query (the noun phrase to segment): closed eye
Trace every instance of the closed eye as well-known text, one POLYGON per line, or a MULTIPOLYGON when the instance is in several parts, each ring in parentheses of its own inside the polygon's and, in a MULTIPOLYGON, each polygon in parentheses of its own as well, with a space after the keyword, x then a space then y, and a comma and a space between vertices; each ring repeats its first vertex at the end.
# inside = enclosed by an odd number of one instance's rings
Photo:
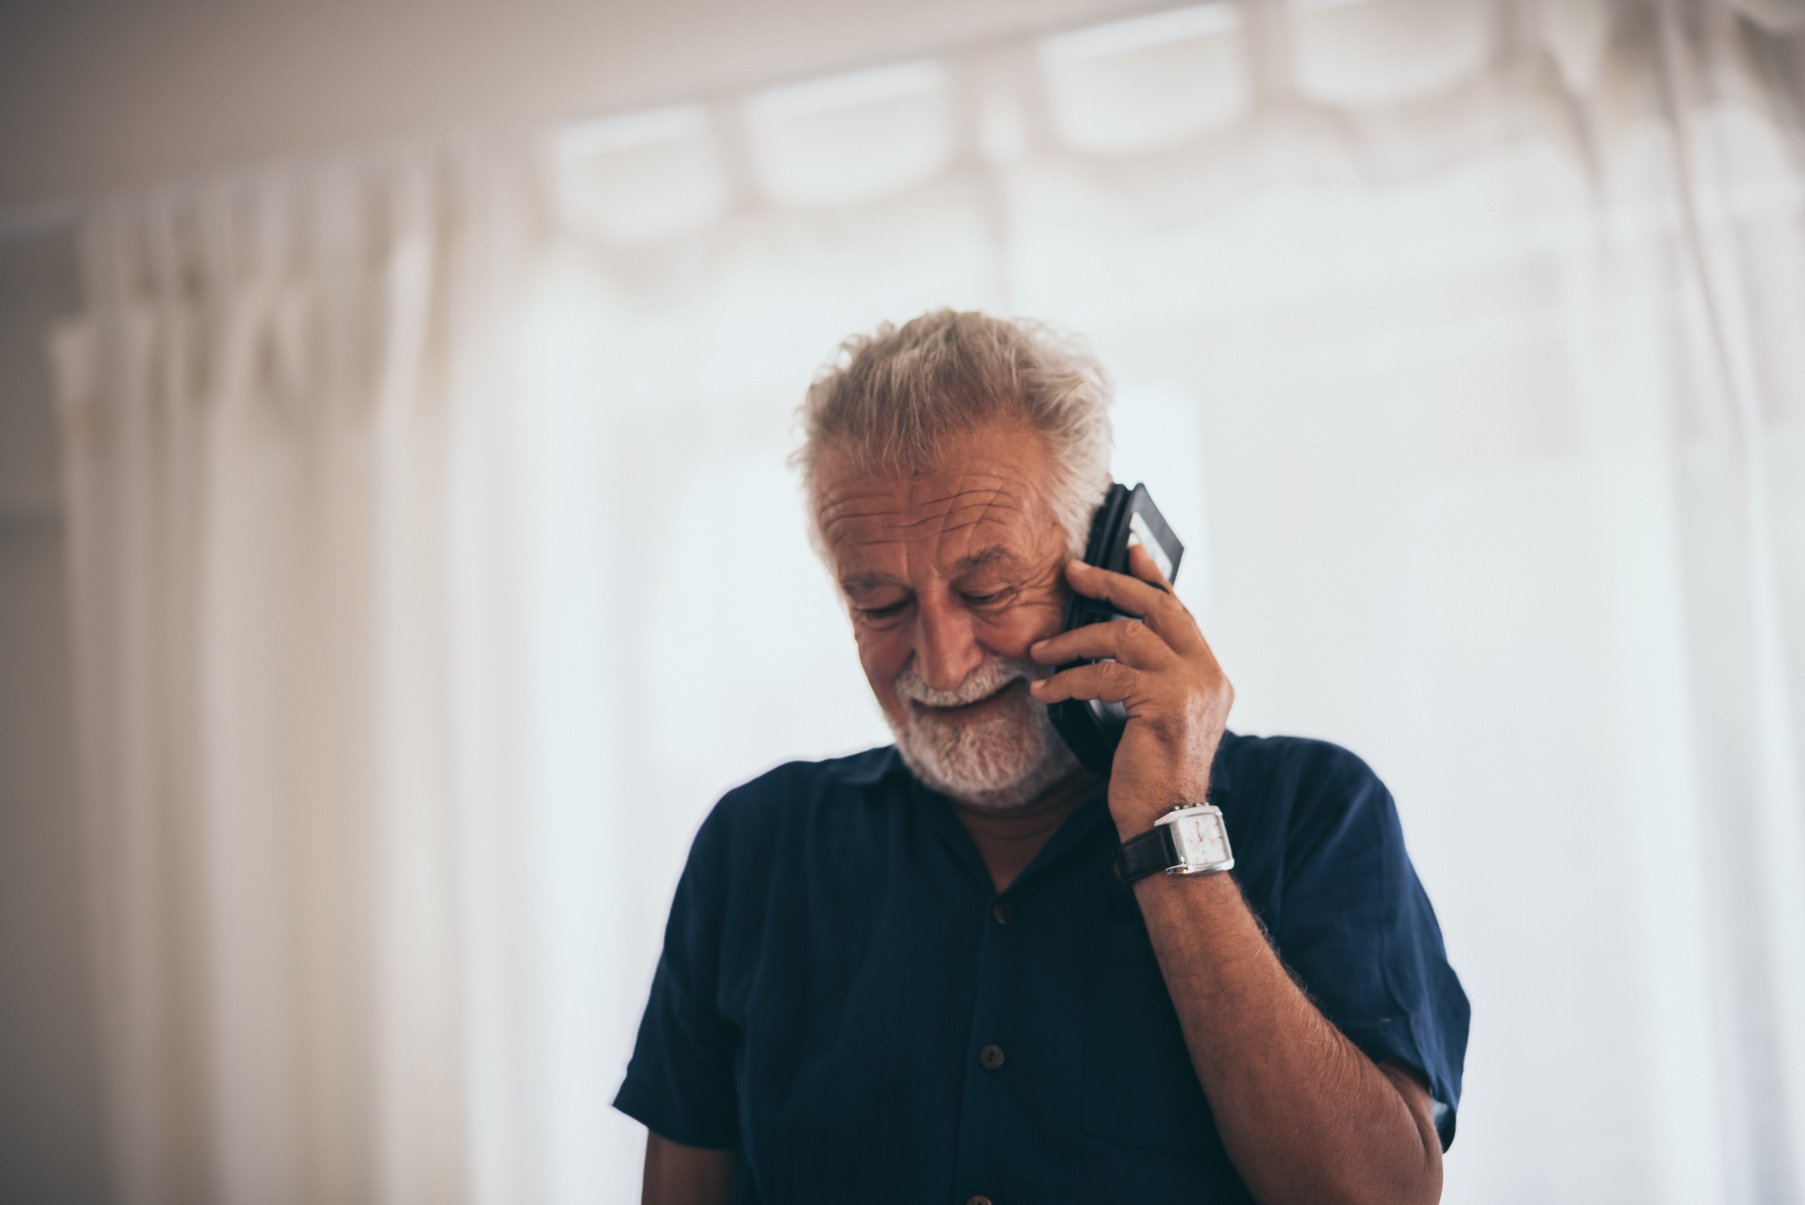
POLYGON ((868 619, 881 619, 897 615, 908 605, 906 599, 890 604, 877 607, 866 607, 856 608, 859 614, 868 619))

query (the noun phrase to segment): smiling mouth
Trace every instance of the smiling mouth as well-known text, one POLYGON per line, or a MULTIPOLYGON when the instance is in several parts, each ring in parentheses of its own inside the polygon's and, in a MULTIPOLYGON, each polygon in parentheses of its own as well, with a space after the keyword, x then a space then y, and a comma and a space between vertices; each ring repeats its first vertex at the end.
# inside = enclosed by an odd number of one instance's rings
POLYGON ((960 717, 975 714, 995 704, 1013 691, 1019 693, 1027 689, 1027 679, 1015 678, 989 695, 969 703, 949 706, 934 705, 916 701, 914 705, 923 712, 936 717, 960 717))

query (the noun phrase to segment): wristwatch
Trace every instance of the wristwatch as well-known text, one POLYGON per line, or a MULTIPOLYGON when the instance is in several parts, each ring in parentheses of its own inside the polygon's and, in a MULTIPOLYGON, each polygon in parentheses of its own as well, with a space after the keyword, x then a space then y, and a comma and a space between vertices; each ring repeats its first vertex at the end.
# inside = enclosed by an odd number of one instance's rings
POLYGON ((1151 829, 1120 844, 1114 856, 1114 868, 1117 879, 1125 887, 1154 872, 1179 875, 1211 874, 1231 869, 1235 865, 1222 813, 1216 806, 1205 803, 1178 806, 1160 817, 1151 829))

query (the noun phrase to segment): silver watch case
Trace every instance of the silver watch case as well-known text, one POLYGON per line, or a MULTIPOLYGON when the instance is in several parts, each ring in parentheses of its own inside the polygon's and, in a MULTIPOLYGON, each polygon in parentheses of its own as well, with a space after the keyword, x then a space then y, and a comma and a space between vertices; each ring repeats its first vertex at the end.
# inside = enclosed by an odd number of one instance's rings
POLYGON ((1184 875, 1210 874, 1232 869, 1235 865, 1222 812, 1216 806, 1207 803, 1182 806, 1159 817, 1155 824, 1167 826, 1178 859, 1177 863, 1165 869, 1165 874, 1184 875))

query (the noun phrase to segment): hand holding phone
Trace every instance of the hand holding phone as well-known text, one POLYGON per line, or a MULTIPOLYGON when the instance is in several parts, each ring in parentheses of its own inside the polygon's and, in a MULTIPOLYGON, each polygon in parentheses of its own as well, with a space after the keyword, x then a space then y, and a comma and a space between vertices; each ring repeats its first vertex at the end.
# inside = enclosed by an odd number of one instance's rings
POLYGON ((1047 704, 1056 726, 1085 766, 1109 778, 1109 806, 1120 830, 1129 835, 1143 831, 1173 805, 1205 801, 1211 763, 1225 727, 1234 693, 1190 612, 1172 592, 1164 560, 1175 573, 1181 548, 1143 490, 1113 486, 1094 523, 1086 560, 1067 562, 1066 573, 1075 595, 1068 604, 1065 631, 1031 646, 1028 653, 1038 663, 1059 666, 1056 673, 1031 685, 1034 696, 1047 704))

